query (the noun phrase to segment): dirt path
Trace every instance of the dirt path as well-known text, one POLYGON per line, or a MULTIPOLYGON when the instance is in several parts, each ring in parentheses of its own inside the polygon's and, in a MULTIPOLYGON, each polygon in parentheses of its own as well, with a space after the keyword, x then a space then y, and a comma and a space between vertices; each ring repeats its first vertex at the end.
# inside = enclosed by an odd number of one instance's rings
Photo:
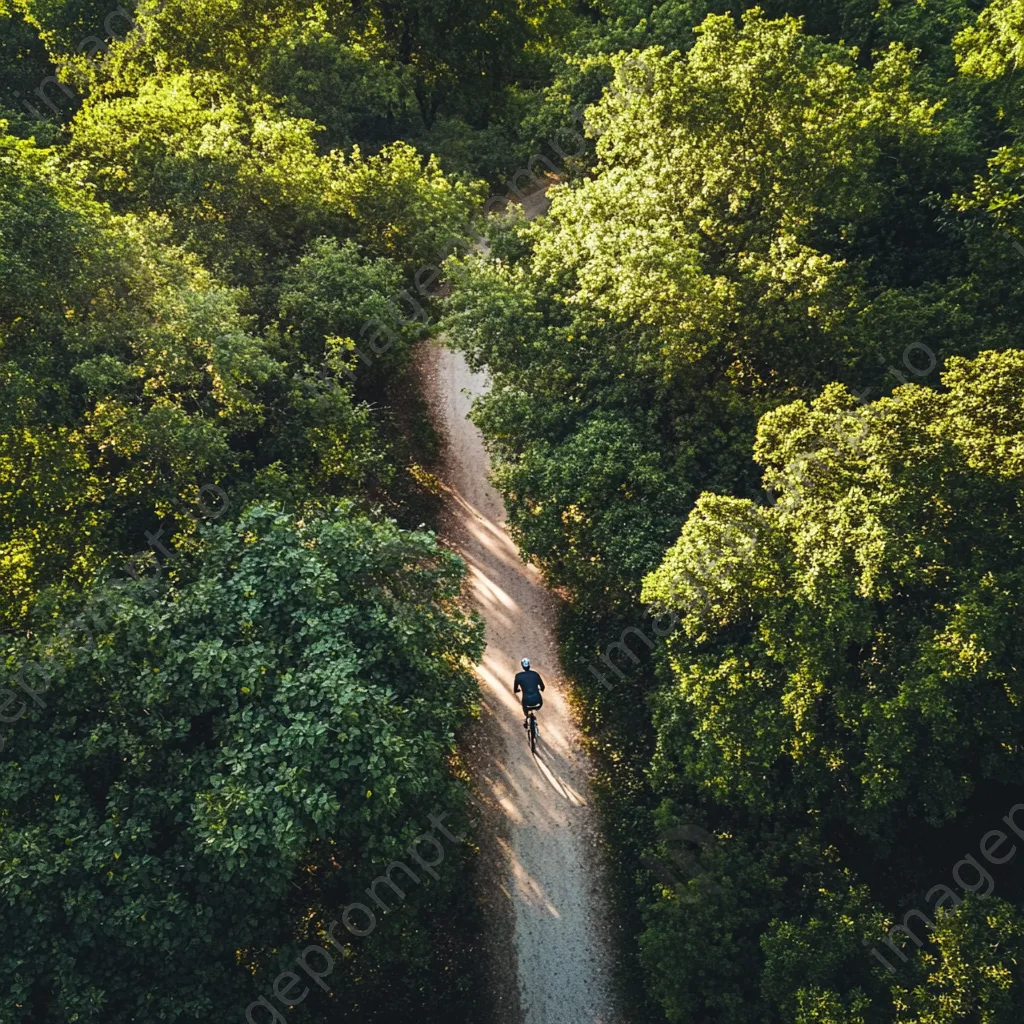
POLYGON ((462 356, 429 341, 420 352, 425 389, 435 422, 447 443, 442 475, 451 491, 444 537, 468 563, 474 605, 486 620, 487 650, 478 671, 482 697, 482 720, 471 733, 467 760, 486 803, 490 806, 490 840, 484 840, 483 898, 488 907, 491 971, 498 1006, 496 1024, 614 1024, 620 1020, 612 1005, 612 961, 601 886, 602 867, 598 826, 588 783, 588 766, 564 692, 554 634, 557 601, 544 587, 535 568, 524 565, 505 529, 504 503, 488 481, 489 463, 479 432, 466 418, 472 396, 485 389, 486 379, 470 372, 462 356), (536 757, 529 750, 521 709, 510 688, 522 656, 528 656, 547 684, 543 709, 539 712, 540 742, 536 757))

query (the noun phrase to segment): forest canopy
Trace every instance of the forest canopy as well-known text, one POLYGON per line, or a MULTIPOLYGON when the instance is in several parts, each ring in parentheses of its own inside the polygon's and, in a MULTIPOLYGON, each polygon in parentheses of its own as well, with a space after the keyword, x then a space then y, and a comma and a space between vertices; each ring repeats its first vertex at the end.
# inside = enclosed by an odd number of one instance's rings
POLYGON ((552 188, 549 215, 529 227, 509 221, 492 258, 462 257, 446 323, 454 343, 495 380, 474 414, 489 443, 517 542, 571 603, 562 621, 563 648, 595 727, 619 883, 635 892, 640 956, 654 1020, 865 1024, 1012 1021, 1020 1015, 1021 891, 1010 867, 999 873, 996 896, 969 879, 937 909, 924 898, 960 860, 990 832, 1022 797, 1019 651, 1022 367, 1018 343, 1024 264, 1016 227, 1020 5, 891 5, 865 20, 851 4, 837 14, 768 8, 692 21, 685 42, 651 19, 616 39, 643 49, 605 55, 614 80, 585 119, 595 147, 591 169, 552 188))
MULTIPOLYGON (((195 0, 0 0, 0 855, 2 1023, 244 1020, 304 948, 328 942, 333 920, 443 812, 464 819, 468 797, 460 729, 477 713, 483 625, 465 609, 465 565, 436 536, 445 493, 414 352, 428 334, 441 335, 492 383, 473 408, 520 553, 561 597, 560 654, 589 743, 608 848, 624 1004, 636 1024, 1016 1024, 1024 1015, 1024 888, 1007 850, 1024 836, 1021 606, 1024 601, 1024 190, 1024 0, 769 0, 749 10, 717 0, 414 4, 195 0), (519 202, 530 188, 547 189, 547 212, 528 223, 519 202)), ((279 1020, 492 1020, 477 941, 474 844, 458 841, 458 871, 413 889, 374 935, 343 934, 332 978, 279 1020)))

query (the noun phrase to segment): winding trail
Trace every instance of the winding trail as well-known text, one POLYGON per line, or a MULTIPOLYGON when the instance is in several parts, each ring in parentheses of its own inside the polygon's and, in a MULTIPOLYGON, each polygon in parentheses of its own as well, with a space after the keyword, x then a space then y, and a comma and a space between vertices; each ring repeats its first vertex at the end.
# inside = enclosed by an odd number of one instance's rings
POLYGON ((447 443, 441 474, 449 493, 442 536, 468 563, 472 603, 486 621, 487 652, 478 668, 482 705, 481 720, 470 731, 465 754, 488 814, 480 887, 488 924, 490 976, 497 997, 494 1024, 618 1024, 621 1019, 613 1005, 611 945, 602 892, 602 845, 588 779, 589 765, 580 743, 580 733, 565 696, 554 632, 558 601, 544 586, 536 569, 523 563, 506 530, 503 502, 489 481, 489 460, 478 431, 466 418, 473 396, 487 388, 486 376, 470 372, 462 355, 430 340, 420 350, 420 370, 434 423, 447 443), (522 656, 529 657, 546 682, 537 756, 530 753, 519 702, 512 695, 512 680, 522 656))

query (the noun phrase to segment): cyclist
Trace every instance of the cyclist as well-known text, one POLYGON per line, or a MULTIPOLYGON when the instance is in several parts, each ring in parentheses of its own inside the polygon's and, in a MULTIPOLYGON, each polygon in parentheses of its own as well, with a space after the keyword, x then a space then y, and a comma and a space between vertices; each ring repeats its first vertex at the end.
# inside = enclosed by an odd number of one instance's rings
POLYGON ((522 691, 522 705, 526 719, 524 723, 524 729, 529 727, 529 711, 541 708, 543 704, 541 692, 546 688, 540 674, 530 669, 530 659, 524 657, 521 661, 522 671, 516 674, 514 681, 514 695, 522 691))

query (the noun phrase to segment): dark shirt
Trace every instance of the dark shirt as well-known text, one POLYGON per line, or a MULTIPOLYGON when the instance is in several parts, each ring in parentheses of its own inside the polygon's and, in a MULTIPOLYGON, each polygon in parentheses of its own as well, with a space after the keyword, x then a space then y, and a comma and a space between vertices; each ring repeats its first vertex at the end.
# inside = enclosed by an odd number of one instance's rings
POLYGON ((518 694, 521 689, 525 699, 531 702, 538 700, 540 693, 545 688, 544 683, 540 675, 531 669, 522 671, 515 676, 514 685, 514 694, 518 694))

